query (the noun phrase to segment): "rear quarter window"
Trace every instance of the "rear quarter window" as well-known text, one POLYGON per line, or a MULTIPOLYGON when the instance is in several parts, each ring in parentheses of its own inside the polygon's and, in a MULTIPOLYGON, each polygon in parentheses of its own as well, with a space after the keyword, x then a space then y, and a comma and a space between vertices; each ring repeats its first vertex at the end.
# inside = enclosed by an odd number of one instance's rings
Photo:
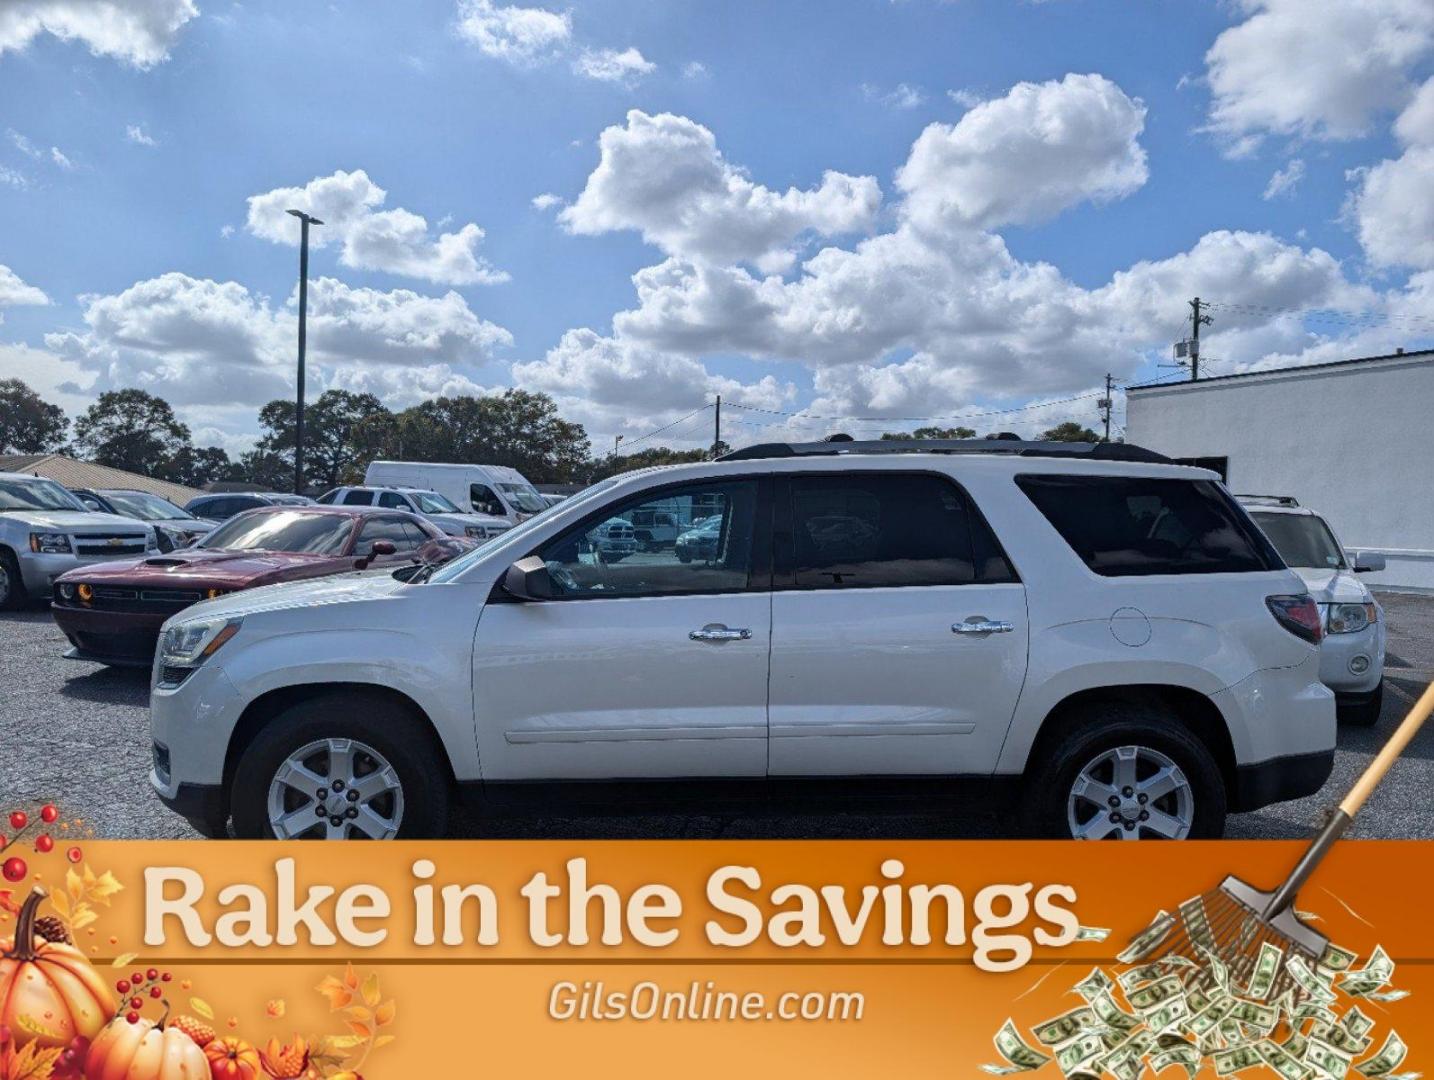
POLYGON ((1045 475, 1018 475, 1015 482, 1091 570, 1103 576, 1120 576, 1252 572, 1283 568, 1283 563, 1267 540, 1219 485, 1213 481, 1140 477, 1045 475))

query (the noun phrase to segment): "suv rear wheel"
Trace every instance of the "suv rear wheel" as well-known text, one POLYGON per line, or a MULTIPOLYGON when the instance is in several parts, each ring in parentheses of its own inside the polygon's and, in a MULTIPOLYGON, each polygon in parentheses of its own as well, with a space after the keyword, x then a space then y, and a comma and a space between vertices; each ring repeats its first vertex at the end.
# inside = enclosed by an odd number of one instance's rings
POLYGON ((1220 770, 1209 750, 1169 712, 1157 706, 1112 703, 1093 704, 1057 720, 1066 730, 1028 770, 1025 814, 1030 833, 1045 838, 1113 840, 1218 838, 1223 832, 1226 813, 1226 789, 1220 770))
POLYGON ((440 837, 447 830, 448 780, 446 767, 427 739, 413 735, 414 718, 401 709, 360 694, 340 694, 294 705, 276 715, 245 751, 236 770, 231 797, 235 833, 238 838, 323 839, 402 839, 440 837))

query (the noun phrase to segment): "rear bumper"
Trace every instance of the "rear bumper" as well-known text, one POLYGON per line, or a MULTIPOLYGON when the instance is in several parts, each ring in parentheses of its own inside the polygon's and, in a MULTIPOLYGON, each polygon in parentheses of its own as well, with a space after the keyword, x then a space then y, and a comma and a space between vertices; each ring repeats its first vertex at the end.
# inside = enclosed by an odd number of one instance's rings
POLYGON ((1236 781, 1229 808, 1233 812, 1252 811, 1274 803, 1306 797, 1319 791, 1332 772, 1335 750, 1331 750, 1289 755, 1253 764, 1239 766, 1236 771, 1236 781))

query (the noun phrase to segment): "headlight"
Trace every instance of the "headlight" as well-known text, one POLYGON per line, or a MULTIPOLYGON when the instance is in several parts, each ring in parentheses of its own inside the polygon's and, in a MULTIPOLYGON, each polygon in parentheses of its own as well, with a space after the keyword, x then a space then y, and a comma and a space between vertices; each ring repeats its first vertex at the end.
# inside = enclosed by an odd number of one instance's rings
POLYGON ((1326 625, 1328 633, 1333 634, 1355 633, 1364 630, 1377 621, 1377 610, 1373 602, 1362 604, 1332 604, 1328 606, 1326 625))
POLYGON ((483 526, 465 525, 465 535, 470 538, 483 538, 486 534, 486 530, 483 526))
POLYGON ((192 619, 169 626, 164 633, 160 646, 160 659, 165 666, 194 667, 202 663, 226 643, 240 628, 242 620, 218 617, 209 619, 192 619))
POLYGON ((63 582, 57 585, 57 589, 60 596, 64 599, 68 600, 74 598, 76 590, 74 584, 63 582))
POLYGON ((30 548, 32 552, 41 553, 72 553, 71 544, 68 535, 61 533, 30 533, 30 548))

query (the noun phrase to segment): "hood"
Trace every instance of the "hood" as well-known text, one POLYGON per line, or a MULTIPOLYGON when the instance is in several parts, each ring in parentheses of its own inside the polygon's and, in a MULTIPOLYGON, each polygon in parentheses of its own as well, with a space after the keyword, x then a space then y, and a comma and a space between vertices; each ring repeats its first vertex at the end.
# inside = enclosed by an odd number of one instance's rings
POLYGON ((441 527, 447 525, 461 529, 468 525, 503 526, 508 524, 506 519, 484 514, 456 512, 446 512, 442 513, 430 513, 422 516, 441 527))
POLYGON ((58 510, 13 510, 0 515, 0 519, 23 522, 37 529, 48 529, 81 535, 88 535, 120 532, 137 535, 149 531, 145 523, 134 519, 106 513, 58 510))
POLYGON ((274 611, 380 599, 393 594, 406 587, 404 583, 396 579, 391 569, 359 571, 294 582, 282 583, 240 592, 192 606, 171 619, 170 623, 194 617, 242 617, 274 611))
POLYGON ((205 550, 201 548, 179 550, 171 553, 115 562, 66 572, 65 579, 112 584, 131 583, 175 587, 208 587, 232 589, 244 588, 270 575, 287 573, 323 572, 323 568, 340 566, 352 560, 282 552, 205 550))
POLYGON ((1368 589, 1351 571, 1315 568, 1293 567, 1293 571, 1299 576, 1313 599, 1318 603, 1368 603, 1372 598, 1368 589))
POLYGON ((167 518, 147 522, 155 527, 165 527, 188 533, 208 533, 217 527, 217 523, 201 519, 187 518, 167 518))

